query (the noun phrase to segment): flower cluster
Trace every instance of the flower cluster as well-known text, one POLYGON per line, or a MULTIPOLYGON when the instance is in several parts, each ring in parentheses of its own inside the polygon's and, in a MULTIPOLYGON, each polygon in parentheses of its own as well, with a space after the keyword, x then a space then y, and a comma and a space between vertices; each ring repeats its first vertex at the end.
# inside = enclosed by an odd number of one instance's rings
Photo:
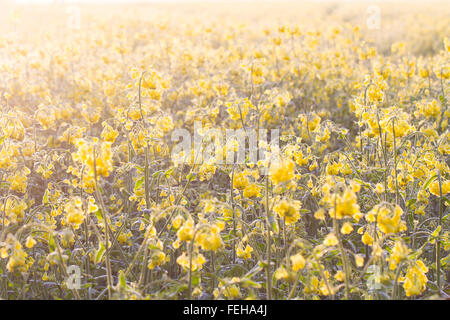
POLYGON ((426 9, 419 3, 408 5, 410 12, 383 7, 383 29, 397 31, 391 34, 366 28, 359 17, 367 11, 362 4, 294 3, 232 6, 218 5, 199 8, 158 5, 159 12, 144 6, 87 7, 79 30, 62 31, 60 6, 48 7, 48 23, 37 26, 36 13, 26 7, 17 7, 17 21, 0 19, 0 294, 0 298, 87 299, 386 299, 416 299, 449 296, 450 240, 449 196, 450 190, 450 139, 449 126, 450 41, 449 4, 444 2, 426 9), (73 291, 65 281, 70 266, 80 267, 83 287, 73 291), (218 133, 240 132, 244 135, 220 142, 206 133, 217 129, 218 133), (216 155, 227 156, 226 163, 206 156, 214 139, 216 155), (199 137, 198 149, 177 151, 176 142, 195 146, 199 137), (184 132, 183 141, 173 141, 180 131, 184 132), (246 152, 243 157, 236 153, 241 146, 246 152), (256 132, 255 144, 249 137, 256 132))

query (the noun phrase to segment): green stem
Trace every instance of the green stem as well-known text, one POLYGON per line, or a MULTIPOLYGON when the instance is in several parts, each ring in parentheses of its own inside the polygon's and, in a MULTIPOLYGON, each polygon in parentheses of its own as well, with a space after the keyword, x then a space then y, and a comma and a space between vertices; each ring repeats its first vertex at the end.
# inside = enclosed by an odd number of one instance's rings
POLYGON ((391 299, 393 300, 397 298, 397 294, 398 280, 400 275, 401 269, 403 262, 399 262, 401 263, 398 265, 396 274, 393 286, 393 289, 391 299))
MULTIPOLYGON (((438 293, 440 296, 441 292, 441 282, 440 275, 441 277, 440 262, 440 229, 436 241, 436 264, 437 284, 438 293)), ((440 172, 438 169, 437 175, 438 173, 439 190, 440 194, 439 209, 439 227, 441 227, 442 219, 442 199, 442 185, 440 172)))
POLYGON ((396 204, 398 204, 399 193, 398 186, 397 167, 397 161, 396 142, 394 121, 395 119, 392 120, 393 139, 393 143, 394 161, 394 169, 396 188, 396 204))
POLYGON ((265 200, 266 204, 265 208, 266 212, 266 223, 267 227, 266 238, 267 262, 266 267, 266 287, 267 299, 270 300, 272 299, 271 286, 272 281, 271 280, 270 270, 271 254, 271 237, 270 233, 271 227, 270 219, 269 200, 269 175, 266 175, 266 179, 265 184, 266 191, 265 200))
POLYGON ((341 237, 339 232, 339 225, 336 218, 337 207, 336 198, 336 194, 335 197, 335 213, 333 219, 333 226, 338 242, 339 249, 341 253, 341 259, 344 271, 345 289, 346 287, 345 293, 345 297, 348 301, 349 298, 350 292, 349 280, 348 279, 349 273, 346 256, 341 237))
POLYGON ((98 179, 96 169, 96 157, 95 148, 94 146, 93 159, 93 164, 95 183, 95 192, 101 207, 101 213, 105 228, 105 245, 104 243, 105 248, 106 270, 107 274, 108 298, 111 299, 112 294, 111 290, 113 285, 112 282, 112 272, 110 260, 109 237, 109 227, 107 219, 106 209, 104 205, 103 201, 98 185, 98 179))

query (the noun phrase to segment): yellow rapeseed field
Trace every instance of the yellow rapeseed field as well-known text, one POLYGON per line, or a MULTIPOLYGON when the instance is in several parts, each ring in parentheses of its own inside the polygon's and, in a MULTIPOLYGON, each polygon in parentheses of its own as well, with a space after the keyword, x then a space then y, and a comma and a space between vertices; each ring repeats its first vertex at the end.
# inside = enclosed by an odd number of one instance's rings
POLYGON ((378 2, 302 2, 296 2, 86 5, 19 5, 9 2, 0 5, 0 299, 438 299, 450 296, 450 181, 449 158, 450 2, 446 1, 378 2))

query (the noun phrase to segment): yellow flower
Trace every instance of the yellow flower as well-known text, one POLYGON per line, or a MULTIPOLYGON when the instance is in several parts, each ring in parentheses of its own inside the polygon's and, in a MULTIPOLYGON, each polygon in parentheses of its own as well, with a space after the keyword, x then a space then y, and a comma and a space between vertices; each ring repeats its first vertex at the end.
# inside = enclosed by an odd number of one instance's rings
POLYGON ((0 258, 5 259, 9 256, 8 253, 7 249, 5 247, 1 247, 3 248, 0 248, 0 258))
POLYGON ((228 286, 224 289, 224 296, 232 299, 237 298, 241 296, 240 290, 238 286, 233 284, 234 285, 228 286))
POLYGON ((381 183, 377 183, 375 187, 375 191, 379 194, 383 193, 384 192, 384 188, 382 184, 381 183))
MULTIPOLYGON (((203 264, 207 261, 206 260, 202 254, 197 254, 193 253, 192 262, 192 271, 194 271, 202 269, 203 264)), ((183 267, 184 270, 189 270, 190 265, 190 261, 188 255, 184 252, 179 256, 176 261, 179 265, 183 267)))
POLYGON ((33 248, 36 243, 36 241, 32 236, 28 236, 30 237, 27 237, 25 245, 28 248, 33 248))
POLYGON ((286 182, 294 178, 295 176, 295 164, 292 160, 288 159, 285 159, 271 164, 269 172, 270 177, 273 183, 276 184, 286 182))
POLYGON ((28 206, 27 205, 25 201, 21 199, 20 200, 15 198, 7 198, 4 208, 6 215, 7 219, 4 224, 8 225, 10 221, 11 222, 14 223, 22 221, 24 216, 24 213, 28 206))
POLYGON ((193 238, 194 232, 194 222, 192 219, 188 219, 178 231, 177 234, 179 240, 188 242, 189 241, 193 238))
POLYGON ((282 279, 286 279, 289 275, 285 268, 282 266, 280 266, 274 273, 274 278, 278 280, 282 279))
POLYGON ((297 200, 289 200, 283 199, 276 204, 273 209, 279 216, 285 219, 285 223, 288 225, 295 223, 300 217, 300 212, 299 212, 301 204, 301 202, 297 200))
POLYGON ((176 230, 178 230, 184 221, 184 218, 180 215, 178 215, 172 219, 172 227, 176 230))
POLYGON ((148 267, 148 269, 152 270, 157 266, 161 265, 165 260, 166 256, 164 252, 160 250, 154 250, 149 260, 148 267))
POLYGON ((342 196, 338 195, 330 196, 328 198, 328 202, 332 207, 329 212, 330 217, 338 219, 341 219, 345 217, 352 217, 359 220, 361 214, 359 209, 359 205, 357 203, 357 197, 355 193, 351 188, 347 188, 344 192, 342 196))
POLYGON ((403 287, 405 291, 407 297, 415 295, 419 295, 425 291, 428 280, 425 274, 428 272, 428 269, 420 259, 412 266, 408 267, 407 272, 404 278, 403 287))
POLYGON ((321 280, 319 284, 319 289, 320 293, 324 296, 327 296, 331 294, 334 294, 334 288, 330 285, 330 281, 328 281, 328 286, 327 283, 323 280, 321 280))
POLYGON ((400 241, 396 241, 394 247, 388 260, 390 262, 389 266, 391 270, 395 270, 400 262, 406 258, 410 251, 408 247, 400 241))
POLYGON ((222 240, 220 236, 220 229, 216 227, 212 226, 214 227, 201 229, 198 233, 195 240, 201 247, 204 250, 216 251, 217 250, 222 246, 222 240))
POLYGON ((341 270, 339 270, 334 276, 334 278, 338 281, 343 282, 345 279, 345 275, 343 271, 341 270))
POLYGON ((83 211, 81 198, 77 197, 74 197, 67 201, 67 202, 64 207, 65 213, 66 222, 74 228, 75 230, 79 228, 79 226, 83 223, 85 216, 84 209, 83 211))
POLYGON ((241 190, 242 190, 249 185, 249 181, 247 177, 246 176, 245 172, 242 172, 238 173, 234 173, 233 178, 233 187, 238 189, 241 190))
POLYGON ((110 125, 105 122, 102 123, 102 124, 104 128, 101 134, 101 136, 104 141, 113 142, 115 141, 119 134, 117 130, 113 129, 110 125))
POLYGON ((323 244, 327 246, 334 246, 338 244, 338 239, 334 233, 329 233, 325 238, 323 244))
POLYGON ((242 243, 241 245, 240 243, 236 250, 236 253, 238 257, 245 259, 251 259, 251 253, 253 252, 253 248, 247 244, 244 250, 242 247, 242 243))
POLYGON ((351 233, 353 231, 353 227, 350 222, 345 222, 342 226, 340 232, 341 230, 341 233, 345 235, 351 233))
POLYGON ((400 206, 396 205, 394 211, 386 207, 375 206, 372 210, 377 211, 377 222, 378 226, 383 233, 387 234, 391 234, 406 230, 406 226, 405 222, 401 220, 401 215, 404 213, 400 206))
POLYGON ((252 184, 245 187, 243 193, 244 197, 248 198, 252 198, 258 196, 260 196, 260 193, 261 187, 255 184, 252 184))
POLYGON ((366 245, 372 245, 374 240, 368 233, 367 230, 362 237, 362 242, 366 245))
POLYGON ((325 220, 325 210, 322 208, 319 209, 315 212, 314 217, 319 220, 325 220))
POLYGON ((292 265, 292 270, 295 272, 305 267, 306 262, 303 256, 299 253, 295 255, 290 257, 290 258, 292 265))
MULTIPOLYGON (((439 182, 437 179, 430 184, 428 188, 429 192, 438 197, 440 196, 439 183, 439 182)), ((450 192, 450 180, 444 180, 446 181, 442 181, 441 185, 442 191, 442 195, 444 196, 450 192)))
POLYGON ((16 239, 13 235, 9 234, 7 237, 6 241, 9 245, 12 251, 10 255, 9 254, 9 259, 7 264, 6 267, 9 272, 14 272, 12 271, 18 270, 22 272, 27 270, 28 267, 26 261, 28 254, 22 249, 22 245, 16 239))
POLYGON ((364 265, 364 257, 362 255, 358 254, 359 255, 355 255, 355 263, 357 267, 363 267, 364 265))
POLYGON ((7 180, 10 184, 10 190, 17 191, 23 193, 25 193, 27 186, 27 177, 30 173, 29 169, 25 167, 24 169, 16 171, 13 175, 7 177, 7 180))

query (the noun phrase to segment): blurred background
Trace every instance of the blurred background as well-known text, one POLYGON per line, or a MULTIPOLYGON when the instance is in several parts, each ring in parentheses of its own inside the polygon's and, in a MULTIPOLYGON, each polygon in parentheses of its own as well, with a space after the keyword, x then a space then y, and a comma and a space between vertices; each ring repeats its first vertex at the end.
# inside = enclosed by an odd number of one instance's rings
POLYGON ((15 37, 25 38, 31 37, 35 38, 48 33, 64 34, 70 31, 82 33, 111 19, 118 22, 127 20, 129 16, 134 16, 136 21, 150 21, 177 25, 178 28, 182 28, 180 21, 194 25, 199 22, 206 23, 215 28, 221 28, 218 22, 257 28, 270 27, 274 25, 291 24, 297 25, 303 30, 314 30, 325 26, 329 27, 342 26, 349 23, 359 27, 366 40, 374 43, 380 51, 390 50, 392 44, 399 41, 407 41, 411 54, 433 55, 439 49, 436 45, 445 35, 450 36, 450 1, 368 1, 364 0, 332 1, 232 1, 209 0, 199 1, 173 0, 89 0, 0 0, 0 37, 9 37, 13 31, 15 37))

